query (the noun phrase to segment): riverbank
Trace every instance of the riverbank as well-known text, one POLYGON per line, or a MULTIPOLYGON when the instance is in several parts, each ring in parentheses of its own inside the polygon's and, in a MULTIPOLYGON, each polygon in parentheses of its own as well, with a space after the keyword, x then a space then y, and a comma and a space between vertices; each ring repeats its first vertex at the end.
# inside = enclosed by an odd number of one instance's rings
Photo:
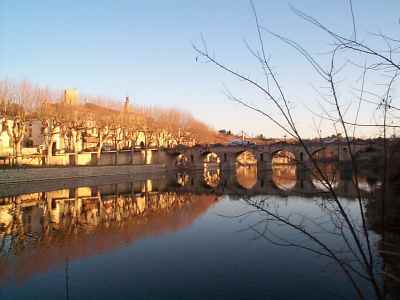
POLYGON ((36 182, 54 180, 77 179, 91 177, 108 176, 150 174, 166 172, 167 170, 164 164, 154 164, 150 165, 130 165, 108 166, 90 166, 68 167, 37 168, 0 169, 0 185, 5 184, 36 182))

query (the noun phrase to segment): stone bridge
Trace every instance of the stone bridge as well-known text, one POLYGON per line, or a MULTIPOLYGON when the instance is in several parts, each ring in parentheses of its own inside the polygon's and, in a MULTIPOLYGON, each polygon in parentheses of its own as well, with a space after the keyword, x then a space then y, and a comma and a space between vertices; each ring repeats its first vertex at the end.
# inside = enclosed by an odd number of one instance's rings
MULTIPOLYGON (((237 163, 239 155, 245 152, 250 152, 256 158, 258 169, 267 169, 271 168, 272 160, 280 151, 287 151, 293 156, 293 163, 308 165, 311 161, 310 158, 304 148, 301 144, 276 143, 268 145, 224 145, 220 144, 210 145, 200 145, 193 147, 178 147, 171 149, 165 150, 166 157, 162 159, 168 167, 172 167, 192 169, 201 169, 205 166, 206 159, 209 154, 215 154, 218 158, 218 162, 222 169, 233 169, 237 163), (179 165, 178 161, 183 156, 185 160, 185 164, 179 165)), ((321 142, 308 142, 306 146, 313 157, 317 157, 319 153, 323 152, 328 155, 336 161, 345 162, 350 160, 350 156, 347 142, 319 143, 321 142)), ((365 153, 374 153, 382 151, 382 145, 365 142, 356 143, 352 142, 351 147, 352 153, 356 156, 365 153)))
MULTIPOLYGON (((41 167, 52 166, 114 166, 137 165, 162 165, 169 169, 194 169, 201 170, 206 165, 218 164, 221 169, 233 169, 237 163, 243 162, 241 154, 245 153, 247 158, 252 157, 251 163, 256 164, 260 170, 271 168, 273 157, 287 157, 287 162, 306 166, 312 161, 301 144, 292 144, 282 142, 268 145, 225 145, 221 144, 205 145, 199 145, 192 147, 179 146, 174 148, 151 148, 101 152, 100 158, 96 152, 68 153, 57 154, 51 157, 46 163, 42 155, 29 155, 22 157, 20 163, 28 167, 33 166, 41 167), (290 157, 282 155, 282 151, 289 153, 290 157)), ((338 161, 343 162, 350 161, 349 149, 347 143, 341 142, 324 143, 320 142, 307 142, 306 146, 311 156, 319 160, 338 161)), ((383 145, 376 142, 359 141, 351 143, 352 153, 356 155, 376 155, 383 151, 383 145)), ((0 165, 7 167, 12 167, 11 162, 0 161, 0 165)))

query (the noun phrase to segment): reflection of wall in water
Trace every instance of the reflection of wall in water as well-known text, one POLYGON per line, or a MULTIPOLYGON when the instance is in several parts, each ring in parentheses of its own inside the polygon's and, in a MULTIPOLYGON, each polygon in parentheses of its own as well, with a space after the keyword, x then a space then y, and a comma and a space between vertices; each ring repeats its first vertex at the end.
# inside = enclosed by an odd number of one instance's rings
MULTIPOLYGON (((392 297, 387 299, 400 299, 400 231, 400 206, 398 185, 388 184, 385 199, 385 241, 381 239, 378 243, 378 248, 383 261, 384 270, 383 271, 386 275, 384 279, 385 286, 389 295, 392 297)), ((382 225, 382 193, 378 192, 374 198, 369 200, 366 209, 367 222, 370 229, 381 235, 383 230, 382 225)), ((369 190, 371 187, 381 187, 381 182, 376 179, 372 180, 362 178, 358 178, 364 181, 369 184, 369 190)))
MULTIPOLYGON (((158 192, 152 191, 152 181, 141 182, 141 187, 131 185, 131 192, 123 194, 113 193, 103 193, 103 191, 118 190, 118 186, 110 187, 87 187, 26 195, 0 200, 0 219, 2 223, 0 230, 0 246, 3 239, 8 239, 12 233, 18 245, 19 256, 5 262, 5 266, 0 271, 0 278, 8 277, 7 272, 17 269, 20 276, 40 270, 46 271, 51 264, 63 262, 66 256, 72 259, 111 249, 147 236, 178 229, 187 226, 200 215, 204 213, 218 198, 214 195, 195 195, 190 193, 182 194, 174 192, 158 192)), ((6 250, 0 248, 0 253, 6 250)))

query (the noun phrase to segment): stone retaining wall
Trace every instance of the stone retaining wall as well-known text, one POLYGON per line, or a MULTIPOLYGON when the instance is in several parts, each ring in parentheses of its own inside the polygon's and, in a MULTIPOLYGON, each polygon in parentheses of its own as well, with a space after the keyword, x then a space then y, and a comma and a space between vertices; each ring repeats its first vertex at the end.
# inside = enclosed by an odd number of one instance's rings
POLYGON ((153 165, 132 165, 110 166, 92 166, 70 167, 39 168, 2 169, 0 171, 0 184, 39 181, 54 180, 89 177, 94 176, 128 175, 146 173, 154 173, 167 171, 165 165, 161 164, 155 164, 153 165))

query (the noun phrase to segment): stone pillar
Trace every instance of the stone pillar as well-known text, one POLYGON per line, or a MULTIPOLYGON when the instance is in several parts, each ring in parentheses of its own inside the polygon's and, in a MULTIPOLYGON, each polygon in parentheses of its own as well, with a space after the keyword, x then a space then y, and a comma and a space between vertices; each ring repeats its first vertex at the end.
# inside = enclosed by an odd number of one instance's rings
POLYGON ((271 153, 267 152, 256 153, 257 165, 257 167, 259 171, 270 170, 272 167, 272 157, 271 153))
POLYGON ((186 155, 188 155, 189 162, 189 166, 193 169, 202 170, 204 169, 204 158, 202 154, 200 153, 190 152, 186 155))
POLYGON ((162 164, 164 164, 167 169, 176 169, 176 164, 175 166, 176 160, 176 156, 177 158, 178 154, 171 154, 167 152, 162 150, 158 150, 157 155, 157 163, 162 164))
POLYGON ((221 169, 229 169, 234 170, 236 166, 236 154, 234 153, 227 152, 223 152, 217 155, 219 155, 221 159, 221 169))
POLYGON ((338 156, 339 161, 343 161, 342 162, 346 161, 350 161, 351 159, 349 151, 347 144, 341 144, 337 147, 339 147, 338 156))
POLYGON ((145 150, 145 162, 146 166, 147 164, 151 164, 152 162, 152 150, 145 150))
POLYGON ((301 149, 294 152, 297 166, 297 171, 308 169, 312 164, 307 154, 304 150, 305 149, 301 149))
MULTIPOLYGON (((301 191, 305 190, 308 182, 306 182, 308 178, 307 178, 307 173, 305 169, 303 168, 298 168, 297 166, 296 173, 297 180, 296 183, 296 189, 301 190, 301 191)), ((310 174, 308 174, 308 176, 309 178, 310 174)))

